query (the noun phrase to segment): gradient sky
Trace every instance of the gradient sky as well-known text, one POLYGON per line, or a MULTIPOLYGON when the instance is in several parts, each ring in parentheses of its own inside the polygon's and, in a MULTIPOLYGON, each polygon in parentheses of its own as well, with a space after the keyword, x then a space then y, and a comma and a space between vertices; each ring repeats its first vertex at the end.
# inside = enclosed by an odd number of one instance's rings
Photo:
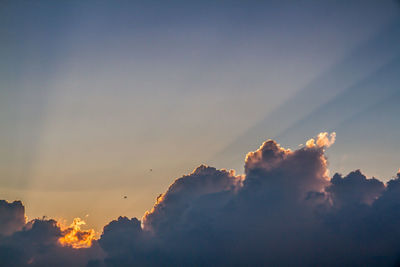
POLYGON ((98 230, 106 223, 120 215, 141 217, 145 210, 150 209, 155 199, 175 178, 189 172, 202 163, 243 173, 243 160, 246 153, 257 148, 265 139, 274 138, 285 147, 294 148, 322 131, 336 131, 338 141, 328 151, 331 172, 347 172, 359 168, 369 176, 376 176, 385 181, 395 175, 400 165, 400 126, 398 117, 400 112, 400 8, 396 1, 316 1, 11 1, 0 1, 0 193, 3 199, 21 199, 25 204, 29 218, 45 216, 70 220, 74 217, 81 217, 98 230))

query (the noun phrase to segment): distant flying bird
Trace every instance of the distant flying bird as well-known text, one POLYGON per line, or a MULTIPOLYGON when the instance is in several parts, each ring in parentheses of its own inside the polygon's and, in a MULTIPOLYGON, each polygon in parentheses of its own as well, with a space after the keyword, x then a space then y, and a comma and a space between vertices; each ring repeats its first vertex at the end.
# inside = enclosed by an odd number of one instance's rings
POLYGON ((124 196, 124 199, 127 199, 127 196, 124 196))
POLYGON ((150 169, 150 172, 152 172, 152 169, 150 169))

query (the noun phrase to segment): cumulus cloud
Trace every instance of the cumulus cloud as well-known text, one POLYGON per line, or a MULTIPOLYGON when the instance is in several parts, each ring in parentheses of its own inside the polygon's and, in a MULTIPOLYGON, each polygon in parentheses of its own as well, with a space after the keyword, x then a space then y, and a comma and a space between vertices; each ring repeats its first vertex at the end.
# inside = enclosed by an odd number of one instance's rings
POLYGON ((87 248, 91 246, 93 241, 95 237, 95 232, 93 229, 85 230, 81 230, 81 226, 87 224, 83 220, 79 218, 75 218, 72 223, 72 224, 68 226, 64 226, 60 223, 57 223, 61 230, 61 236, 58 240, 59 243, 64 246, 69 246, 75 248, 87 248))
POLYGON ((331 146, 335 142, 336 138, 336 134, 337 133, 333 132, 330 134, 326 132, 321 132, 315 139, 313 138, 309 139, 306 143, 307 148, 308 147, 312 147, 327 148, 331 146))
POLYGON ((205 196, 216 194, 222 192, 234 192, 236 188, 240 185, 241 177, 235 175, 234 171, 219 170, 203 165, 201 165, 190 174, 177 179, 168 189, 165 193, 159 196, 156 203, 151 211, 146 213, 143 219, 144 227, 146 230, 157 231, 169 231, 181 226, 177 224, 177 218, 184 220, 187 213, 189 211, 196 206, 198 200, 205 196))
POLYGON ((22 229, 25 224, 25 210, 23 205, 21 201, 15 201, 11 203, 4 200, 0 200, 0 234, 4 235, 8 235, 14 232, 22 229))
POLYGON ((86 247, 84 246, 76 246, 81 242, 88 240, 88 233, 92 233, 93 230, 82 230, 78 227, 83 222, 77 219, 70 227, 60 228, 60 224, 56 221, 51 219, 36 219, 26 222, 25 220, 24 207, 20 201, 10 203, 4 200, 0 201, 0 230, 3 235, 0 238, 0 266, 12 267, 27 266, 85 266, 89 263, 91 259, 100 259, 103 253, 96 241, 91 247, 86 249, 75 249, 86 247))
POLYGON ((315 138, 310 139, 305 146, 293 151, 282 147, 272 139, 264 142, 258 150, 247 154, 244 165, 245 175, 236 175, 234 171, 220 170, 202 164, 191 173, 175 180, 167 190, 157 198, 153 208, 146 212, 142 219, 121 217, 106 225, 99 240, 93 240, 90 248, 75 249, 71 246, 62 246, 60 240, 72 233, 78 244, 91 234, 75 228, 79 223, 63 229, 54 220, 36 220, 26 223, 21 220, 21 212, 10 213, 9 208, 0 211, 0 221, 4 214, 20 214, 11 220, 17 224, 14 228, 5 223, 1 225, 8 234, 1 237, 0 254, 8 256, 3 259, 17 259, 15 266, 48 265, 64 266, 56 263, 61 260, 67 262, 67 266, 227 266, 235 265, 258 266, 270 265, 275 266, 393 266, 400 263, 400 173, 386 184, 375 178, 367 178, 359 169, 346 175, 335 174, 332 178, 328 176, 328 165, 324 151, 335 142, 335 134, 321 133, 315 138))
POLYGON ((365 175, 363 175, 359 169, 350 173, 345 177, 339 174, 335 174, 331 180, 331 185, 326 188, 326 191, 329 192, 336 207, 344 205, 348 205, 371 204, 380 197, 385 188, 384 184, 380 181, 374 178, 368 180, 365 175))

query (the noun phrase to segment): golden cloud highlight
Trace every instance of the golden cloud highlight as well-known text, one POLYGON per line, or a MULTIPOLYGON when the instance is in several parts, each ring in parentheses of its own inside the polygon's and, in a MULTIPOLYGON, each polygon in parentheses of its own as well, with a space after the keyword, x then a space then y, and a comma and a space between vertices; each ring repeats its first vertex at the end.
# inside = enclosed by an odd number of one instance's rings
POLYGON ((58 222, 58 224, 62 232, 62 237, 59 238, 58 241, 62 246, 68 246, 77 249, 82 248, 86 248, 91 247, 93 241, 96 235, 94 229, 85 230, 81 230, 81 226, 87 224, 82 219, 78 218, 74 218, 72 224, 67 227, 58 222))
POLYGON ((337 133, 333 132, 330 134, 326 132, 320 132, 316 138, 317 139, 312 138, 307 141, 306 143, 306 147, 310 148, 314 147, 321 148, 327 148, 334 144, 336 139, 336 134, 337 133))

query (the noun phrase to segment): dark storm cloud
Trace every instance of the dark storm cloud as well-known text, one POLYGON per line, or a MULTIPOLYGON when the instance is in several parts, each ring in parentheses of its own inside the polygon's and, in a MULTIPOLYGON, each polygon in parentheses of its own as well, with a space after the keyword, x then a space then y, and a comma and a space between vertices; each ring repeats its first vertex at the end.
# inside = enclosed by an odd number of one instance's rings
POLYGON ((107 266, 136 265, 218 266, 223 265, 291 265, 300 266, 319 265, 326 266, 351 265, 394 265, 400 255, 398 225, 400 217, 400 190, 400 183, 397 178, 389 182, 387 186, 375 178, 368 179, 359 171, 352 172, 346 176, 335 174, 332 179, 328 177, 327 161, 323 151, 334 142, 335 136, 322 133, 314 140, 309 140, 306 146, 294 151, 283 148, 273 140, 266 141, 257 151, 248 154, 245 161, 245 176, 237 176, 232 172, 218 170, 202 165, 191 174, 176 180, 165 193, 159 196, 153 209, 144 215, 143 222, 144 228, 140 228, 137 220, 120 219, 107 226, 99 242, 108 255, 105 262, 107 266), (108 245, 121 239, 121 246, 112 246, 108 245), (101 240, 107 240, 107 246, 101 240))
POLYGON ((359 204, 372 204, 381 194, 385 188, 384 184, 375 178, 369 179, 358 170, 349 173, 344 179, 340 174, 335 174, 331 180, 331 185, 326 188, 326 191, 330 193, 335 206, 359 204))
POLYGON ((171 231, 182 226, 186 223, 181 222, 177 225, 177 218, 184 221, 191 218, 186 218, 188 212, 197 207, 197 201, 201 201, 202 197, 226 191, 227 192, 234 191, 239 185, 241 180, 240 177, 234 175, 234 172, 229 172, 225 170, 217 170, 214 168, 202 165, 195 169, 191 174, 178 179, 169 187, 166 193, 159 196, 153 209, 144 215, 144 223, 145 229, 158 232, 161 231, 171 231))
POLYGON ((4 200, 0 200, 0 234, 4 235, 8 235, 16 231, 21 230, 25 223, 25 212, 24 207, 20 201, 16 201, 9 203, 4 200))
MULTIPOLYGON (((175 180, 164 194, 159 195, 153 208, 143 216, 143 221, 133 218, 120 217, 106 225, 100 238, 90 249, 76 249, 60 246, 58 240, 63 233, 54 220, 35 220, 21 225, 21 211, 12 213, 13 205, 23 209, 22 204, 1 203, 3 209, 0 217, 6 216, 17 225, 11 234, 0 239, 1 266, 203 266, 268 266, 394 266, 400 262, 400 174, 386 184, 374 178, 368 178, 358 170, 345 175, 335 174, 331 179, 328 174, 327 161, 324 152, 335 140, 335 134, 320 133, 316 139, 310 139, 305 146, 294 151, 282 147, 273 140, 268 140, 256 151, 248 153, 245 160, 245 175, 239 176, 232 171, 220 170, 202 165, 189 174, 175 180)), ((13 228, 2 223, 2 231, 13 228)))
MULTIPOLYGON (((73 248, 60 245, 59 240, 64 234, 55 220, 35 219, 25 223, 24 207, 20 201, 16 201, 12 203, 2 200, 0 203, 0 230, 3 235, 0 236, 0 266, 14 267, 27 266, 85 266, 92 259, 101 258, 102 252, 96 241, 91 248, 78 250, 73 248)), ((77 236, 85 232, 78 231, 77 236)))

